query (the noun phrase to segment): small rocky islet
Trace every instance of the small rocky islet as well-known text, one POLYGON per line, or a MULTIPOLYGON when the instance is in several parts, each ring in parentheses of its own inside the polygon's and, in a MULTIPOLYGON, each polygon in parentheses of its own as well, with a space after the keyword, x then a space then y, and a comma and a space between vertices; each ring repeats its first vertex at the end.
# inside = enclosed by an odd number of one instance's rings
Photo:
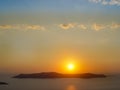
POLYGON ((4 82, 0 82, 0 85, 8 85, 8 83, 4 82))

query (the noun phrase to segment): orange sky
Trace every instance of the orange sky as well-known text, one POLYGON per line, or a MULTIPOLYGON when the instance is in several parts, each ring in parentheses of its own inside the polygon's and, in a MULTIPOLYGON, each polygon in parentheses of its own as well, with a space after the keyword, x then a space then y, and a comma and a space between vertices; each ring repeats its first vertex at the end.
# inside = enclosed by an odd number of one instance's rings
POLYGON ((95 2, 95 0, 37 0, 17 0, 19 1, 13 0, 10 1, 6 0, 1 0, 0 5, 0 72, 20 73, 43 72, 50 71, 54 71, 64 73, 81 73, 85 72, 106 73, 120 73, 120 33, 120 19, 119 0, 115 3, 110 0, 106 0, 107 2, 104 6, 103 4, 104 0, 98 1, 100 2, 95 2), (75 64, 75 69, 70 72, 66 66, 71 62, 75 64))

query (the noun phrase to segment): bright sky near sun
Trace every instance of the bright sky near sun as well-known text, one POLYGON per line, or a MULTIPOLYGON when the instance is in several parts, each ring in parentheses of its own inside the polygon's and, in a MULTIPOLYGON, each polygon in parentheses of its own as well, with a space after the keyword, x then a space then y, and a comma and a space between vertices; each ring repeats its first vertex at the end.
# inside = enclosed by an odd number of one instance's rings
POLYGON ((67 69, 66 73, 72 71, 70 72, 77 70, 77 73, 86 72, 94 72, 119 73, 120 63, 120 0, 0 0, 0 72, 37 72, 48 71, 65 72, 66 68, 67 69), (66 60, 66 56, 68 58, 74 57, 72 61, 77 63, 71 63, 71 60, 66 60), (63 62, 69 62, 65 64, 63 62), (64 68, 65 70, 63 70, 63 66, 64 68))
POLYGON ((70 63, 69 65, 68 63, 68 68, 69 70, 73 70, 74 68, 74 64, 70 63))

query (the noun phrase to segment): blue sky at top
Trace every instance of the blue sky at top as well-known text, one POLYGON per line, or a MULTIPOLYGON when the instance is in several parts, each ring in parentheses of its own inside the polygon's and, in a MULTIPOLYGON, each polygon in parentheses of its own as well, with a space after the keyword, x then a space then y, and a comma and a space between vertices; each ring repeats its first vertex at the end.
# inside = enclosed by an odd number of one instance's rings
POLYGON ((6 12, 11 11, 11 12, 14 11, 20 12, 23 11, 43 11, 41 10, 47 11, 51 10, 56 11, 80 11, 84 10, 85 11, 89 11, 99 9, 103 9, 103 11, 106 10, 110 11, 114 10, 118 11, 120 9, 119 6, 115 5, 111 6, 112 5, 102 5, 99 3, 95 4, 97 3, 90 2, 89 0, 0 0, 0 11, 5 11, 3 12, 8 11, 6 12))

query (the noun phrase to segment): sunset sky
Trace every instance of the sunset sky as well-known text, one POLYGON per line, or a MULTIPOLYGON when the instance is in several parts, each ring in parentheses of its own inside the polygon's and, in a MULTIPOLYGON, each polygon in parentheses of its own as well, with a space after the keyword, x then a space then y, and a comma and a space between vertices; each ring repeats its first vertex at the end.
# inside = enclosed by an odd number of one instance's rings
POLYGON ((9 73, 29 73, 33 72, 54 71, 64 73, 69 73, 70 71, 66 69, 67 64, 72 62, 75 66, 74 71, 71 72, 78 73, 88 72, 103 73, 120 73, 120 15, 120 0, 0 0, 0 73, 8 72, 9 73))

